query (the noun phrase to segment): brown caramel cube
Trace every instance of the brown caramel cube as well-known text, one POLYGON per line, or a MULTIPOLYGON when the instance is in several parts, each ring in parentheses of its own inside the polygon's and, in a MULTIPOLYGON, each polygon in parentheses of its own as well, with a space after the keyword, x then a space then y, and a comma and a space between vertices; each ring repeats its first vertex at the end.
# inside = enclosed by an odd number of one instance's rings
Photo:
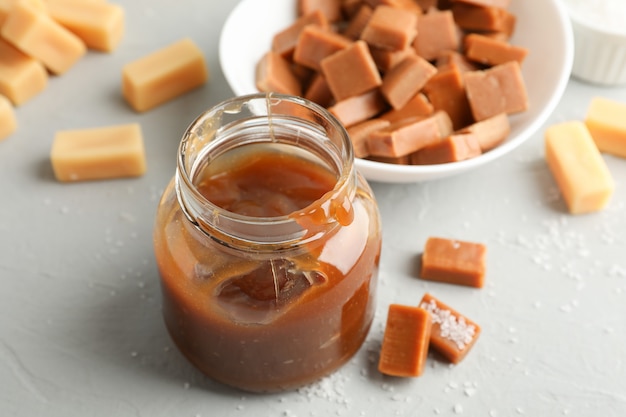
POLYGON ((450 116, 455 130, 459 129, 470 124, 474 121, 468 99, 467 98, 463 77, 459 70, 454 67, 448 70, 439 72, 433 76, 425 86, 423 90, 426 95, 432 104, 435 111, 444 111, 450 116))
POLYGON ((511 129, 509 119, 505 112, 499 114, 475 123, 460 130, 459 133, 473 133, 478 140, 482 153, 494 148, 504 141, 509 134, 511 129))
POLYGON ((342 18, 341 5, 341 0, 298 0, 297 6, 299 15, 306 15, 317 10, 321 11, 327 18, 331 22, 337 22, 342 18))
POLYGON ((486 268, 486 248, 484 244, 437 237, 430 237, 425 244, 422 260, 420 277, 424 279, 480 288, 484 285, 484 279, 486 268))
POLYGON ((395 66, 383 77, 383 81, 380 88, 381 92, 389 104, 395 109, 399 109, 403 107, 408 103, 410 99, 418 93, 432 76, 437 73, 436 68, 426 60, 416 55, 411 55, 395 66))
POLYGON ((417 15, 413 13, 408 13, 404 10, 385 5, 380 5, 374 9, 372 16, 363 30, 360 38, 365 41, 370 45, 393 50, 400 50, 409 46, 414 40, 417 33, 417 15))
POLYGON ((293 61, 296 63, 317 71, 320 69, 320 63, 323 59, 348 46, 352 42, 347 38, 334 32, 313 25, 309 25, 303 29, 300 35, 293 54, 293 61))
POLYGON ((525 48, 512 45, 508 42, 496 39, 491 37, 478 34, 470 34, 465 37, 464 43, 465 49, 465 54, 469 60, 475 61, 488 66, 493 66, 505 63, 511 61, 516 61, 522 64, 529 51, 525 48))
POLYGON ((346 127, 362 122, 380 113, 387 108, 385 101, 378 90, 378 88, 357 96, 353 96, 337 102, 332 106, 327 109, 346 127))
POLYGON ((347 47, 327 57, 321 61, 321 69, 335 100, 340 101, 346 98, 364 93, 381 85, 382 81, 380 74, 365 42, 360 40, 353 43, 347 47))
POLYGON ((465 79, 467 95, 473 115, 476 121, 481 121, 501 113, 511 114, 528 110, 528 96, 519 63, 514 60, 483 71, 474 71, 465 73, 465 79))
POLYGON ((327 29, 330 27, 327 17, 320 10, 316 10, 308 14, 301 16, 293 23, 279 32, 275 34, 272 40, 271 50, 281 55, 286 58, 291 59, 297 43, 300 34, 305 27, 309 25, 315 25, 327 29))
POLYGON ((429 61, 434 61, 442 51, 451 50, 457 50, 459 47, 459 35, 457 27, 454 21, 452 11, 431 11, 424 15, 418 17, 418 34, 412 44, 418 55, 429 61))
POLYGON ((367 143, 371 133, 386 127, 390 125, 390 122, 386 120, 377 118, 373 118, 360 123, 359 123, 347 128, 347 131, 353 144, 354 152, 356 158, 364 158, 370 155, 367 143))

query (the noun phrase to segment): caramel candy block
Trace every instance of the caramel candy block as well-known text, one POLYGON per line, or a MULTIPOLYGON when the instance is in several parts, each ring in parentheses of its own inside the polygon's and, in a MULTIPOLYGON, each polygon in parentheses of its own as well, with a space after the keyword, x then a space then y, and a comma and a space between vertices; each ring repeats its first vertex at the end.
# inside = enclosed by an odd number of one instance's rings
POLYGON ((380 74, 365 42, 361 40, 354 42, 347 47, 323 59, 321 63, 321 69, 335 100, 340 101, 344 99, 364 93, 381 85, 382 81, 380 74))
POLYGON ((423 93, 416 93, 409 101, 406 105, 399 109, 392 109, 380 115, 380 118, 393 123, 401 120, 415 117, 428 116, 432 115, 435 112, 432 105, 423 93))
POLYGON ((348 21, 346 27, 342 30, 342 34, 347 37, 354 40, 358 40, 360 37, 363 30, 367 24, 371 17, 373 13, 373 9, 369 5, 363 4, 358 10, 354 16, 348 21))
POLYGON ((377 7, 382 5, 401 10, 405 12, 409 12, 412 14, 419 15, 423 13, 423 11, 419 4, 414 0, 364 0, 364 3, 368 4, 372 7, 377 7))
POLYGON ((477 139, 482 152, 486 152, 494 148, 503 142, 507 138, 510 133, 511 128, 508 116, 504 112, 481 121, 474 123, 460 130, 459 133, 473 133, 477 139))
POLYGON ((122 92, 127 101, 136 111, 141 112, 149 110, 194 89, 199 87, 207 81, 209 75, 202 52, 191 39, 185 38, 125 65, 122 70, 122 92))
POLYGON ((354 153, 356 158, 365 158, 369 156, 368 141, 371 133, 387 127, 391 124, 386 120, 378 118, 373 118, 354 125, 346 129, 352 142, 354 153))
POLYGON ((383 74, 388 72, 395 66, 407 58, 416 54, 414 49, 411 46, 401 50, 391 50, 369 46, 370 53, 377 67, 383 74))
POLYGON ((371 161, 378 162, 387 164, 404 165, 410 165, 411 163, 410 159, 410 155, 406 155, 399 157, 391 157, 373 156, 371 155, 366 158, 371 161))
POLYGON ((342 0, 341 4, 341 8, 344 15, 349 19, 353 18, 357 13, 360 8, 363 4, 363 0, 342 0))
POLYGON ((392 157, 399 157, 408 155, 421 149, 426 146, 439 142, 442 138, 447 136, 452 133, 452 127, 450 119, 445 112, 437 112, 433 115, 426 118, 421 118, 405 119, 392 124, 388 127, 372 133, 369 138, 368 143, 368 148, 371 156, 392 157))
POLYGON ((0 140, 5 139, 17 130, 17 121, 13 107, 10 100, 4 96, 0 94, 0 140))
POLYGON ((424 165, 441 164, 461 161, 478 156, 482 153, 476 135, 469 133, 459 133, 451 135, 437 143, 425 147, 411 155, 411 163, 415 165, 424 165))
POLYGON ((273 36, 272 41, 271 50, 290 60, 291 60, 300 35, 303 29, 309 25, 315 25, 327 29, 330 27, 328 20, 321 10, 316 10, 306 15, 300 16, 296 21, 273 36))
POLYGON ((514 29, 516 19, 513 15, 503 8, 497 7, 487 7, 472 5, 472 4, 455 1, 452 6, 452 11, 456 24, 462 29, 468 31, 500 32, 509 33, 514 29))
POLYGON ((437 73, 437 69, 422 57, 415 55, 411 55, 400 63, 395 66, 383 77, 380 91, 390 105, 395 109, 399 109, 405 106, 409 101, 413 97, 419 92, 430 78, 437 73))
POLYGON ((18 0, 11 9, 1 29, 0 34, 24 53, 42 62, 45 67, 53 73, 59 75, 68 71, 86 52, 86 47, 83 41, 51 18, 42 6, 28 0, 18 0))
POLYGON ((125 17, 123 8, 118 5, 102 1, 68 0, 47 0, 46 4, 49 15, 56 21, 82 39, 88 48, 105 52, 112 52, 119 44, 123 36, 125 28, 125 17))
POLYGON ((595 143, 600 151, 613 154, 620 157, 626 158, 626 104, 600 97, 596 97, 591 101, 585 117, 585 123, 595 143))
POLYGON ((430 237, 426 242, 422 258, 421 272, 420 277, 427 280, 442 282, 479 288, 483 287, 486 268, 486 248, 484 244, 437 237, 430 237))
POLYGON ((317 26, 311 25, 304 28, 300 35, 293 54, 293 61, 299 64, 317 71, 320 71, 320 62, 325 58, 346 47, 353 42, 344 36, 317 26))
POLYGON ((462 73, 468 71, 475 71, 480 69, 476 64, 468 60, 466 56, 457 51, 443 51, 438 54, 436 60, 435 65, 440 72, 452 69, 453 70, 455 69, 462 73))
POLYGON ((262 92, 273 92, 298 96, 302 94, 302 88, 300 82, 294 74, 290 63, 278 53, 269 50, 256 65, 255 79, 256 87, 262 92))
POLYGON ((361 39, 367 42, 369 45, 392 50, 400 50, 410 46, 417 34, 417 15, 412 13, 408 13, 404 10, 385 5, 381 5, 376 7, 370 19, 361 34, 361 39))
POLYGON ((469 34, 464 38, 465 54, 468 59, 475 61, 488 66, 493 66, 505 63, 511 61, 516 61, 521 65, 529 52, 527 48, 520 47, 512 45, 507 42, 478 34, 469 34))
POLYGON ((589 131, 583 122, 573 121, 550 126, 545 132, 545 158, 571 214, 580 214, 598 211, 604 208, 608 203, 614 191, 614 181, 589 131))
POLYGON ((459 38, 458 29, 455 23, 452 12, 448 10, 446 11, 430 11, 426 14, 418 17, 418 34, 412 44, 418 55, 429 61, 434 61, 441 52, 449 50, 456 51, 459 47, 459 38))
POLYGON ((432 104, 435 111, 444 111, 449 115, 455 131, 474 122, 474 118, 471 109, 467 96, 463 75, 455 66, 448 70, 441 71, 434 75, 423 88, 424 93, 432 104))
POLYGON ((418 307, 392 304, 388 307, 388 312, 378 366, 380 372, 387 375, 401 377, 416 377, 422 375, 425 367, 431 335, 432 323, 431 314, 426 310, 418 307))
POLYGON ((476 121, 481 121, 501 113, 511 114, 528 110, 528 96, 519 63, 515 60, 492 67, 487 70, 469 72, 465 73, 465 86, 472 113, 476 121))
POLYGON ((2 26, 15 0, 0 0, 0 27, 2 26))
POLYGON ((332 104, 333 100, 332 92, 331 92, 325 79, 320 73, 317 73, 307 87, 303 97, 323 107, 328 107, 332 104))
POLYGON ((363 94, 345 99, 337 102, 327 110, 332 114, 346 127, 362 122, 375 116, 387 108, 386 102, 378 90, 374 89, 363 94))
POLYGON ((140 176, 144 174, 146 170, 145 154, 142 134, 139 124, 122 125, 78 130, 69 130, 57 132, 54 139, 50 156, 52 165, 56 179, 63 182, 70 182, 140 176))
POLYGON ((23 53, 4 40, 0 38, 0 94, 5 96, 16 106, 22 104, 33 97, 38 94, 46 88, 48 81, 48 74, 44 66, 37 60, 23 53))
POLYGON ((298 14, 299 16, 307 15, 317 10, 321 11, 325 15, 329 22, 336 22, 342 19, 341 2, 340 0, 298 0, 297 6, 298 14))
POLYGON ((463 360, 474 345, 480 334, 481 330, 480 326, 463 315, 448 306, 430 294, 426 293, 418 305, 429 312, 432 318, 432 327, 430 341, 430 346, 453 364, 457 364, 463 360))

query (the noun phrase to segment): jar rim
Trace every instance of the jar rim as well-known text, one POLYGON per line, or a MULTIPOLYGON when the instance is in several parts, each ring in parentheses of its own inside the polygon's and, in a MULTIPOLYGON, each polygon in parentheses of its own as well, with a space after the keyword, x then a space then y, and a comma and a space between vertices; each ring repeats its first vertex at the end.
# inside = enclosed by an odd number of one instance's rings
MULTIPOLYGON (((200 208, 204 211, 221 218, 220 222, 232 222, 251 227, 281 226, 291 231, 282 237, 283 242, 302 239, 302 228, 297 225, 294 216, 306 212, 314 203, 285 215, 269 217, 251 216, 233 212, 216 205, 200 192, 194 182, 197 160, 189 158, 189 152, 198 151, 197 149, 188 149, 193 139, 198 138, 199 134, 208 135, 206 145, 214 138, 220 135, 222 126, 211 124, 224 114, 235 114, 241 111, 244 106, 250 107, 250 103, 260 112, 259 116, 266 116, 271 120, 275 105, 285 102, 307 109, 321 118, 336 132, 340 142, 337 150, 342 153, 337 159, 341 165, 336 167, 338 174, 334 187, 323 195, 320 199, 330 199, 334 195, 341 194, 349 185, 355 183, 356 173, 354 163, 354 152, 351 140, 346 130, 339 120, 326 109, 311 101, 301 97, 274 93, 255 93, 227 99, 200 114, 187 128, 179 145, 178 152, 176 176, 176 190, 179 202, 187 218, 198 226, 197 214, 200 208)), ((271 243, 276 243, 272 238, 268 236, 271 243)))

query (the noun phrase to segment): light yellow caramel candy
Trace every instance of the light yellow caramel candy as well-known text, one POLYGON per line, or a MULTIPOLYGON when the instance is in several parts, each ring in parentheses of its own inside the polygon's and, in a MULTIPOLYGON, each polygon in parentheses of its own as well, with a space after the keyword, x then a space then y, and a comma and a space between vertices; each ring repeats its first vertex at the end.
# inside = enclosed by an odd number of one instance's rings
POLYGON ((597 97, 592 100, 586 114, 585 123, 597 146, 600 151, 613 154, 622 157, 626 157, 626 104, 604 98, 597 97))
POLYGON ((68 0, 47 0, 47 6, 48 12, 53 19, 82 39, 88 48, 106 52, 111 52, 117 47, 124 34, 124 9, 118 5, 102 1, 68 0))
POLYGON ((67 182, 141 176, 146 170, 145 153, 141 129, 138 124, 123 125, 77 130, 59 131, 55 136, 50 154, 52 166, 57 180, 67 182))
POLYGON ((6 139, 9 136, 17 129, 17 122, 12 104, 11 103, 8 98, 7 98, 0 94, 0 140, 6 139))
POLYGON ((122 92, 129 104, 137 111, 141 112, 146 111, 177 97, 202 85, 207 81, 209 75, 202 52, 191 40, 186 38, 132 62, 124 66, 122 73, 122 92))
POLYGON ((608 168, 584 123, 579 121, 572 121, 550 126, 545 133, 545 155, 547 162, 568 207, 570 213, 577 214, 592 212, 600 210, 606 206, 614 191, 614 182, 608 168))
POLYGON ((42 64, 37 60, 23 53, 7 42, 0 38, 0 93, 6 96, 16 106, 25 102, 46 88, 48 80, 48 73, 42 64))
POLYGON ((51 18, 42 5, 31 0, 18 0, 9 11, 0 33, 4 38, 28 55, 42 62, 45 67, 55 74, 61 74, 67 71, 86 53, 86 47, 83 41, 51 18))

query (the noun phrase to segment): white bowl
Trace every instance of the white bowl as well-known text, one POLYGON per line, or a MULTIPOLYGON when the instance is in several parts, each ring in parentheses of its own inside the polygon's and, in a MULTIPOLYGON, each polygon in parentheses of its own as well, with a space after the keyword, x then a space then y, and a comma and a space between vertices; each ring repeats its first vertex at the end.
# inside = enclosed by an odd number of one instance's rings
POLYGON ((626 84, 626 26, 623 13, 624 0, 611 0, 595 1, 583 0, 564 0, 572 21, 575 48, 572 75, 579 79, 590 83, 608 86, 622 85, 626 84), (616 6, 622 4, 621 9, 613 11, 610 6, 616 6))
MULTIPOLYGON (((360 159, 355 162, 360 172, 370 181, 402 183, 431 180, 455 175, 483 165, 498 158, 514 149, 530 137, 541 127, 558 103, 566 87, 572 67, 574 46, 571 22, 563 5, 557 0, 518 0, 511 3, 510 11, 517 16, 517 28, 511 43, 529 48, 529 53, 523 64, 522 69, 528 92, 530 108, 525 112, 511 117, 511 133, 504 143, 492 150, 472 159, 447 164, 410 166, 389 164, 360 159)), ((270 49, 272 36, 295 21, 296 11, 296 0, 242 0, 233 10, 227 19, 222 30, 219 47, 220 62, 225 77, 235 95, 241 95, 258 92, 255 83, 255 68, 262 55, 270 49)))

